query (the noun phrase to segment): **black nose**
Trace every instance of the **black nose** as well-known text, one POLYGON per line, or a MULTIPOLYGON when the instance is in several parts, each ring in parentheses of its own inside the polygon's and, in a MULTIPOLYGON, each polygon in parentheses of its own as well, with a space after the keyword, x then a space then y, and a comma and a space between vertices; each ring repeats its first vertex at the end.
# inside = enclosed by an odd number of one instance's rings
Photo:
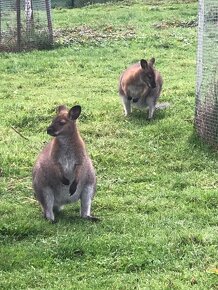
POLYGON ((50 127, 48 127, 47 130, 47 134, 52 135, 53 135, 53 129, 50 127))

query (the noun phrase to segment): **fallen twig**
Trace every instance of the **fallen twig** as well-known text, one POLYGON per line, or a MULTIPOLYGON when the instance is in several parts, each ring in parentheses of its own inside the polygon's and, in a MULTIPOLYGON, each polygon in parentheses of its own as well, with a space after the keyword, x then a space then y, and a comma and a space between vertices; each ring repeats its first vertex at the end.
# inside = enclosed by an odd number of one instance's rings
POLYGON ((29 140, 29 139, 20 133, 17 129, 12 126, 10 127, 19 135, 26 140, 30 141, 29 140))

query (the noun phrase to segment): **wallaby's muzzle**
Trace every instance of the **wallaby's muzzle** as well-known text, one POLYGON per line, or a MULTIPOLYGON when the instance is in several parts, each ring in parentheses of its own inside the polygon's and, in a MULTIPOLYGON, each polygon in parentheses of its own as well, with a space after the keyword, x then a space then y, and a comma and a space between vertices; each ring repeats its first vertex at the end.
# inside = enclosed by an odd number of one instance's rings
POLYGON ((156 82, 154 81, 148 81, 147 83, 148 87, 152 89, 156 88, 156 82))
POLYGON ((47 129, 47 134, 48 134, 52 136, 56 136, 54 128, 51 126, 50 125, 47 129))

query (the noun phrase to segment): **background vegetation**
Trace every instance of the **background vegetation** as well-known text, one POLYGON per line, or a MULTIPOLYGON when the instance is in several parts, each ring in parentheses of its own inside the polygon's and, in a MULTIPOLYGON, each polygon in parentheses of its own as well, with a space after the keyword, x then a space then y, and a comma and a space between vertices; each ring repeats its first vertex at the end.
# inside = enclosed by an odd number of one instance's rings
POLYGON ((0 173, 1 177, 0 190, 0 289, 176 289, 217 289, 217 240, 218 218, 217 182, 218 172, 217 153, 200 143, 193 130, 193 119, 195 107, 196 33, 197 1, 142 1, 138 0, 73 9, 53 10, 56 46, 53 50, 28 52, 18 54, 0 53, 0 72, 1 76, 0 95, 0 173), (31 185, 31 170, 39 150, 51 139, 45 132, 54 114, 56 106, 63 103, 69 106, 79 103, 83 108, 79 126, 95 165, 98 179, 97 193, 93 203, 93 213, 102 219, 100 223, 90 223, 79 218, 79 204, 68 205, 60 215, 56 224, 50 224, 42 219, 39 205, 34 200, 31 185), (161 99, 171 103, 171 108, 156 112, 155 120, 148 123, 146 113, 135 110, 130 118, 124 118, 117 90, 119 76, 123 69, 136 60, 156 57, 156 66, 162 73, 164 80, 164 88, 161 99), (19 131, 25 138, 16 133, 12 127, 19 131))
POLYGON ((52 7, 76 7, 74 8, 82 7, 86 5, 89 5, 99 3, 116 2, 121 1, 123 0, 51 0, 51 3, 52 7))

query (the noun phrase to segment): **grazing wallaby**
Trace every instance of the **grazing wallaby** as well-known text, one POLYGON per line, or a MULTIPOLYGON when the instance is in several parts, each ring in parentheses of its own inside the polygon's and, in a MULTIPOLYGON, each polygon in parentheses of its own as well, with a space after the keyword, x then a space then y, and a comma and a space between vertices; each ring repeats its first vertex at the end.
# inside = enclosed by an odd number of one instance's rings
POLYGON ((162 90, 163 80, 160 74, 154 67, 155 59, 153 58, 148 62, 143 59, 138 63, 132 65, 123 72, 120 78, 119 87, 119 93, 122 99, 125 115, 128 116, 131 112, 131 106, 134 106, 140 109, 147 107, 149 108, 149 114, 148 118, 152 120, 155 109, 159 107, 163 108, 169 105, 166 103, 159 106, 156 104, 162 90))
POLYGON ((81 106, 75 106, 69 110, 64 106, 59 106, 57 109, 57 114, 52 123, 47 129, 47 133, 54 137, 40 153, 33 169, 33 186, 36 198, 42 206, 44 217, 49 220, 54 221, 55 219, 54 212, 60 210, 63 205, 69 203, 81 200, 81 217, 94 220, 98 219, 91 216, 91 202, 96 189, 96 177, 92 162, 87 153, 85 147, 85 145, 80 135, 76 125, 76 120, 79 116, 81 112, 81 106))

